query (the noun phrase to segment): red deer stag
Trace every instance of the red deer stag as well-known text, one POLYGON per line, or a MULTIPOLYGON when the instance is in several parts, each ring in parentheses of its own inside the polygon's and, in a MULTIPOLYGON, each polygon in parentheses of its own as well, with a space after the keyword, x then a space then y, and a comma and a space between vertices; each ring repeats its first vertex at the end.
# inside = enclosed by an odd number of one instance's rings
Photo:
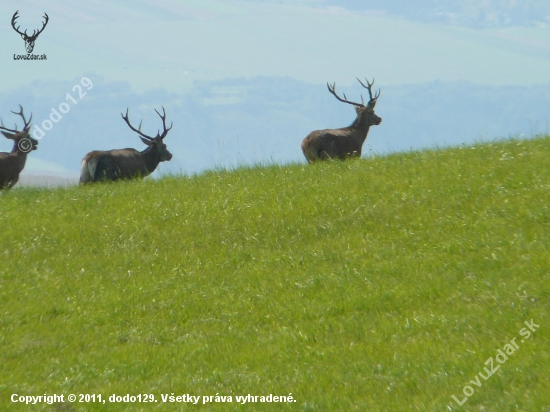
POLYGON ((6 128, 0 118, 0 131, 5 137, 14 141, 13 150, 9 153, 4 152, 0 153, 0 189, 9 189, 15 185, 18 181, 20 172, 24 169, 28 153, 33 150, 37 150, 38 141, 30 136, 29 132, 32 119, 32 114, 28 121, 25 118, 22 106, 20 104, 20 112, 11 112, 22 117, 24 124, 22 131, 17 131, 17 125, 12 129, 6 128))
POLYGON ((130 123, 128 116, 128 108, 125 116, 121 114, 123 118, 131 130, 138 133, 141 139, 148 147, 144 150, 140 152, 132 148, 104 151, 93 151, 87 154, 82 160, 80 178, 80 184, 108 180, 113 181, 123 179, 142 178, 152 173, 157 167, 160 162, 171 160, 172 156, 163 142, 163 140, 171 129, 173 124, 168 128, 166 126, 166 114, 163 106, 163 116, 155 108, 155 112, 161 117, 163 124, 163 130, 162 134, 158 131, 156 137, 150 137, 141 132, 141 122, 138 129, 134 128, 130 123))
POLYGON ((362 146, 367 137, 370 126, 380 124, 382 119, 374 113, 374 108, 381 91, 378 91, 373 98, 372 91, 372 87, 374 80, 365 85, 361 80, 357 79, 363 87, 367 89, 369 93, 370 99, 366 107, 362 96, 361 95, 362 103, 353 102, 348 100, 345 94, 343 99, 338 96, 335 89, 335 82, 332 86, 327 83, 328 90, 340 101, 346 103, 354 105, 357 113, 357 118, 350 126, 338 129, 331 129, 312 131, 303 141, 301 147, 305 157, 310 164, 318 160, 335 159, 343 160, 350 157, 361 157, 362 146))

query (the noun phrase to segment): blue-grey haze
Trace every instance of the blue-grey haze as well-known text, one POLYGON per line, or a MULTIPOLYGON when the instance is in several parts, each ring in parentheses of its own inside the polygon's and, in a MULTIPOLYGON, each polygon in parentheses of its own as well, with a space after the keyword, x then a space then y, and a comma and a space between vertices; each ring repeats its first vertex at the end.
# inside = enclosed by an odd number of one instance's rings
MULTIPOLYGON (((95 85, 41 140, 39 150, 31 154, 28 171, 40 160, 50 171, 59 166, 77 172, 83 155, 90 150, 144 146, 119 117, 128 106, 131 120, 136 124, 143 118, 143 130, 154 135, 161 122, 153 109, 164 106, 175 127, 165 141, 175 157, 171 162, 162 164, 159 171, 192 173, 219 166, 233 166, 240 163, 304 161, 299 143, 311 130, 347 126, 355 119, 353 107, 339 102, 327 92, 325 82, 337 81, 338 90, 357 100, 363 90, 353 77, 374 76, 382 92, 376 110, 384 122, 372 128, 364 148, 365 154, 467 143, 477 140, 548 132, 550 76, 550 3, 541 1, 489 0, 426 0, 418 2, 399 0, 267 0, 141 0, 130 3, 114 0, 21 2, 9 0, 0 3, 0 114, 8 125, 16 119, 10 112, 22 104, 38 126, 70 95, 79 98, 73 88, 86 75, 95 85), (11 26, 11 17, 19 9, 22 28, 40 27, 45 10, 51 19, 36 44, 35 52, 49 55, 45 62, 14 61, 13 53, 24 53, 24 42, 11 26)), ((0 139, 0 150, 10 150, 10 141, 0 139)))
MULTIPOLYGON (((136 126, 143 118, 143 132, 154 135, 162 123, 154 111, 164 105, 169 120, 175 124, 166 141, 175 159, 161 165, 160 172, 192 173, 221 166, 229 167, 244 163, 304 161, 300 147, 301 140, 312 130, 348 126, 356 114, 351 106, 337 101, 324 86, 312 85, 289 78, 266 77, 230 79, 213 82, 197 82, 190 93, 180 94, 159 90, 136 94, 126 82, 109 82, 90 72, 87 76, 94 79, 94 88, 67 113, 41 140, 39 150, 31 155, 60 164, 70 170, 77 171, 84 154, 89 150, 131 147, 145 148, 135 133, 131 132, 120 116, 128 106, 131 120, 136 126)), ((426 84, 391 86, 378 85, 382 92, 375 111, 384 119, 381 125, 372 127, 364 147, 364 155, 465 143, 523 134, 527 136, 548 132, 550 86, 484 86, 461 82, 453 83, 432 82, 426 84)), ((80 79, 71 82, 59 83, 38 81, 0 97, 0 107, 16 109, 12 102, 18 101, 28 108, 33 108, 34 123, 39 126, 64 99, 65 95, 58 91, 69 91, 80 79)), ((336 87, 350 99, 359 101, 364 90, 358 83, 351 87, 336 87)), ((15 116, 3 113, 5 124, 15 120, 15 116)), ((8 141, 0 145, 0 149, 8 149, 8 141)))
MULTIPOLYGON (((291 2, 295 4, 300 3, 307 5, 321 7, 338 7, 353 11, 376 11, 405 18, 426 22, 435 22, 445 24, 461 25, 479 28, 484 27, 507 27, 521 25, 530 26, 550 22, 550 2, 538 0, 525 0, 521 1, 511 0, 423 0, 419 1, 401 0, 304 0, 291 2)), ((278 2, 273 0, 268 0, 265 2, 278 2)), ((258 2, 258 0, 248 0, 252 2, 258 2)))

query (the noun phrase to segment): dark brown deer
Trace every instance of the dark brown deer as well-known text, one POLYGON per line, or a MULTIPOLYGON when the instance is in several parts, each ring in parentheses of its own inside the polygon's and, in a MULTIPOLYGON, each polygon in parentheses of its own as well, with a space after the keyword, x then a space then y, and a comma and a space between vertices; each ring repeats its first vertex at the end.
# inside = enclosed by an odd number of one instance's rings
POLYGON ((44 13, 45 22, 43 23, 43 27, 39 30, 34 30, 31 36, 27 35, 27 29, 25 32, 21 32, 19 29, 20 26, 15 26, 18 15, 18 11, 16 11, 12 18, 12 26, 15 31, 22 37, 25 42, 25 46, 28 53, 32 53, 34 48, 35 42, 40 33, 44 30, 49 20, 48 14, 44 13))
POLYGON ((366 107, 362 96, 361 95, 362 103, 353 102, 348 100, 345 94, 343 99, 338 96, 335 89, 335 82, 332 86, 327 83, 328 90, 340 101, 349 104, 354 105, 357 113, 356 119, 350 126, 338 129, 329 129, 313 131, 303 140, 301 147, 305 157, 309 163, 320 160, 335 159, 343 160, 352 157, 360 157, 363 144, 367 137, 370 126, 381 124, 382 119, 374 113, 374 108, 381 91, 378 91, 373 98, 372 91, 372 87, 374 80, 365 85, 361 80, 357 79, 363 87, 367 89, 369 93, 370 99, 366 107))
POLYGON ((173 122, 169 128, 166 127, 166 114, 163 106, 163 116, 155 109, 156 113, 161 117, 163 124, 163 130, 162 134, 158 131, 156 137, 150 137, 141 132, 141 121, 138 129, 134 128, 131 124, 128 117, 128 108, 126 115, 120 114, 131 130, 138 133, 141 139, 148 147, 141 152, 131 148, 117 150, 103 151, 93 151, 87 154, 82 160, 80 178, 80 184, 95 182, 106 180, 112 181, 124 179, 142 178, 152 173, 157 167, 160 162, 171 160, 172 156, 163 141, 173 126, 173 122))
POLYGON ((37 150, 38 141, 30 136, 29 132, 32 119, 32 114, 28 121, 25 118, 22 106, 20 104, 20 111, 13 113, 22 117, 24 124, 22 131, 17 131, 17 124, 14 129, 10 129, 4 126, 3 122, 0 118, 0 131, 5 137, 14 141, 13 149, 10 153, 4 152, 0 152, 0 190, 12 188, 19 180, 19 175, 24 168, 28 153, 33 150, 37 150))

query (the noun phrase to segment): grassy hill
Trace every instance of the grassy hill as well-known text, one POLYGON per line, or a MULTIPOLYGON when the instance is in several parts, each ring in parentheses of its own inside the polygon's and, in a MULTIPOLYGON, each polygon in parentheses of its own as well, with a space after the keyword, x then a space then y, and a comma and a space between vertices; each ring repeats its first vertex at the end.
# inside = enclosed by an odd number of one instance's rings
POLYGON ((550 137, 521 141, 515 140, 325 164, 254 167, 227 171, 213 171, 196 176, 52 189, 25 188, 0 194, 0 410, 117 411, 183 410, 266 411, 441 411, 445 410, 550 411, 549 351, 550 307, 550 137), (31 407, 9 401, 12 395, 72 394, 101 394, 106 403, 38 404, 31 407), (292 396, 292 403, 238 403, 236 396, 292 396), (109 403, 110 395, 154 394, 155 403, 109 403), (162 395, 201 395, 198 404, 163 402, 162 395), (526 320, 541 325, 526 338, 526 320), (477 373, 489 376, 491 356, 498 371, 486 380, 477 373), (216 402, 216 396, 231 396, 232 402, 216 402), (498 351, 508 352, 506 361, 498 351), (212 397, 205 405, 202 396, 212 397))

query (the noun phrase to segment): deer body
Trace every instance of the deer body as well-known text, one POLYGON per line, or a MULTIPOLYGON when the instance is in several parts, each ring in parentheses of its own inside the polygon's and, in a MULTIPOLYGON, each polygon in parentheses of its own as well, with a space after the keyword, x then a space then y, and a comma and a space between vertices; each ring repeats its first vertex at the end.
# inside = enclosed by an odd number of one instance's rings
POLYGON ((131 148, 126 149, 103 151, 93 151, 87 154, 84 158, 81 165, 80 183, 96 182, 102 180, 114 180, 146 177, 154 171, 160 162, 160 157, 150 147, 141 152, 131 148))
POLYGON ((372 83, 367 82, 368 86, 366 86, 360 81, 363 86, 368 89, 370 96, 370 101, 366 106, 361 103, 355 103, 347 100, 344 93, 344 99, 342 99, 335 93, 335 85, 331 86, 327 84, 329 90, 340 101, 354 105, 357 115, 355 121, 349 126, 344 128, 319 130, 311 132, 302 142, 301 148, 308 162, 312 163, 319 160, 336 159, 344 160, 351 157, 360 157, 362 152, 362 146, 367 137, 370 127, 381 123, 382 119, 374 113, 374 109, 379 93, 373 98, 371 91, 372 83))
POLYGON ((29 136, 30 124, 32 120, 32 115, 27 123, 23 112, 23 108, 20 105, 20 113, 12 112, 21 116, 24 122, 24 126, 22 131, 18 131, 17 128, 13 129, 9 129, 4 126, 2 121, 0 128, 2 134, 7 138, 14 141, 14 145, 12 151, 8 153, 4 152, 0 152, 0 190, 5 189, 10 189, 18 182, 20 173, 24 169, 26 162, 28 152, 37 149, 38 141, 29 136))
POLYGON ((123 179, 142 178, 147 176, 155 170, 160 162, 171 160, 172 155, 167 149, 163 139, 172 127, 166 129, 166 114, 162 115, 157 111, 163 122, 164 130, 162 134, 158 133, 155 138, 147 136, 141 132, 141 123, 139 129, 136 129, 130 124, 127 111, 126 116, 121 115, 131 129, 139 134, 141 139, 148 147, 141 152, 131 148, 103 151, 93 151, 88 153, 83 159, 81 165, 80 180, 80 184, 96 182, 105 180, 114 181, 123 179))

